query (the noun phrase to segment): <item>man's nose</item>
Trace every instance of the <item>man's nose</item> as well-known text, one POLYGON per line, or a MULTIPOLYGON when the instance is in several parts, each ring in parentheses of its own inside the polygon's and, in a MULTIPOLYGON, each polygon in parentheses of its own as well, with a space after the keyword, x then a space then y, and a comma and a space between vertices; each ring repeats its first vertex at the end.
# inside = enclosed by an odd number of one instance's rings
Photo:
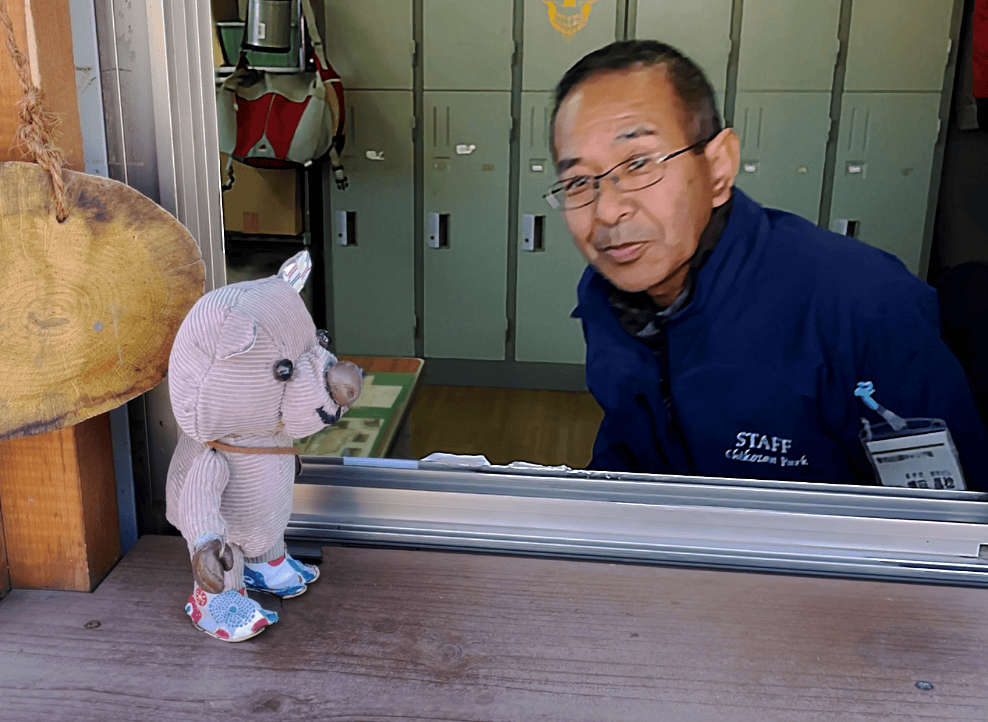
POLYGON ((616 187, 615 179, 607 176, 599 181, 598 195, 595 206, 595 215, 602 222, 608 225, 615 225, 632 212, 633 204, 628 196, 616 187))

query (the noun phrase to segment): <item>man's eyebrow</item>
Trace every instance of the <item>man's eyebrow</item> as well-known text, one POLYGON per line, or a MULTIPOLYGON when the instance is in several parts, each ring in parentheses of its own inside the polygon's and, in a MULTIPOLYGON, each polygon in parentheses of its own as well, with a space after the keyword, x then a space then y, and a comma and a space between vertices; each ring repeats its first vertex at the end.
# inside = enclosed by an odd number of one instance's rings
POLYGON ((562 173, 568 170, 581 162, 583 160, 580 158, 567 158, 559 161, 557 165, 557 173, 562 173))
MULTIPOLYGON (((611 143, 635 139, 641 137, 655 136, 659 134, 654 129, 644 126, 639 126, 618 134, 611 143)), ((560 160, 557 164, 557 173, 562 173, 581 162, 582 158, 568 158, 560 160)))
POLYGON ((639 126, 618 134, 615 138, 613 142, 624 141, 647 136, 654 136, 658 133, 653 129, 643 126, 639 126))

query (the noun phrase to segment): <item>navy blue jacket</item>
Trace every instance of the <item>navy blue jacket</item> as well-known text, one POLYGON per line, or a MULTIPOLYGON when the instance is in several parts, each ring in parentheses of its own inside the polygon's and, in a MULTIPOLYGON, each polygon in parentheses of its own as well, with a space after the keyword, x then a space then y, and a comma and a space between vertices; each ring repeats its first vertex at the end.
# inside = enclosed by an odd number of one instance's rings
POLYGON ((911 274, 896 257, 853 239, 824 230, 795 215, 762 207, 736 189, 731 213, 719 242, 696 276, 692 301, 667 320, 658 350, 627 333, 609 302, 610 283, 590 267, 580 280, 576 316, 581 319, 587 346, 586 383, 605 414, 594 445, 591 468, 722 477, 863 483, 877 483, 858 439, 861 417, 882 421, 852 393, 859 381, 873 381, 876 401, 903 417, 934 417, 946 420, 963 464, 968 489, 988 490, 988 441, 961 365, 940 338, 938 301, 934 289, 911 274))

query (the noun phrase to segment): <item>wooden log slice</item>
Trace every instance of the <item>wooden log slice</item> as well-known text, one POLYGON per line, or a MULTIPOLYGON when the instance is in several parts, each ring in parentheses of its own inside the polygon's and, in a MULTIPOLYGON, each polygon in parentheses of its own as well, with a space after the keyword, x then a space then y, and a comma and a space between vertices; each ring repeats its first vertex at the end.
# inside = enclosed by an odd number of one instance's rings
POLYGON ((0 440, 57 430, 115 408, 158 384, 166 372, 171 346, 182 320, 204 290, 205 268, 195 239, 172 215, 132 188, 112 180, 64 170, 71 210, 63 224, 56 221, 50 177, 34 163, 0 162, 0 440))

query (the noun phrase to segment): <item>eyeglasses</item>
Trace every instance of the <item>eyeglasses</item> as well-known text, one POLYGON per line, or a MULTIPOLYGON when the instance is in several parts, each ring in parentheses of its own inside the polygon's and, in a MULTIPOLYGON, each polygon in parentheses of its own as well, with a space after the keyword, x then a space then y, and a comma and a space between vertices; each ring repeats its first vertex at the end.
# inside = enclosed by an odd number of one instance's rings
POLYGON ((637 191, 651 186, 661 181, 664 176, 665 162, 707 143, 715 136, 711 136, 680 150, 661 156, 653 154, 632 158, 617 165, 602 174, 594 176, 578 176, 560 181, 551 187, 543 197, 552 208, 569 211, 587 206, 597 201, 600 194, 600 182, 608 176, 616 189, 621 192, 637 191))

